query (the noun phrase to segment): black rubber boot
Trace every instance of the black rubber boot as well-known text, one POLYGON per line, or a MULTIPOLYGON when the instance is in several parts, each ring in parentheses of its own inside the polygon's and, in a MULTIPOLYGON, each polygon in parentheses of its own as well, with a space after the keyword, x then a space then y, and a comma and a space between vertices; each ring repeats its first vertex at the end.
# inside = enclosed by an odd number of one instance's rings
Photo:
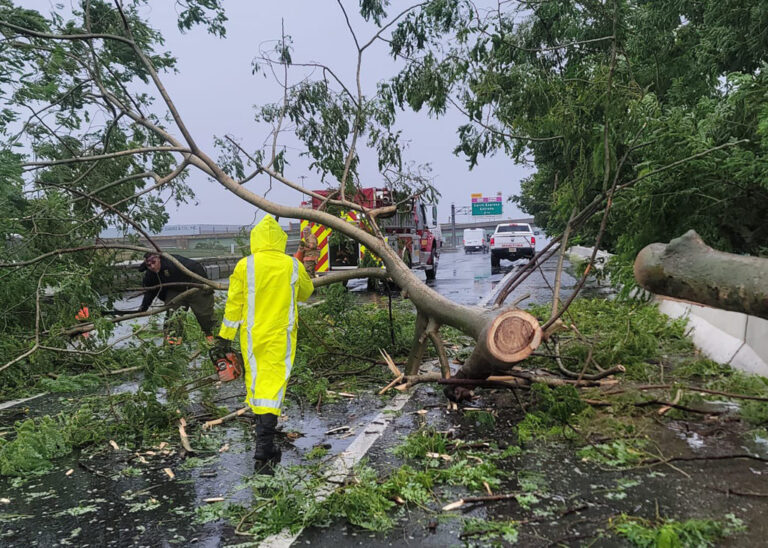
POLYGON ((273 414, 261 414, 255 416, 255 432, 256 436, 254 457, 255 465, 255 473, 271 475, 274 473, 274 466, 280 462, 281 456, 281 451, 275 446, 274 441, 278 417, 273 414))

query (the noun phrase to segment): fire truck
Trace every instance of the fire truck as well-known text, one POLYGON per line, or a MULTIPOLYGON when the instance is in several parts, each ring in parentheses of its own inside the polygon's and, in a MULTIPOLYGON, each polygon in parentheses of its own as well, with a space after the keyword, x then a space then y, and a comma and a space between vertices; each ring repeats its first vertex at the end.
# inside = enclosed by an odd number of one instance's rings
MULTIPOLYGON (((377 223, 384 235, 386 243, 394 249, 407 265, 414 269, 424 270, 427 280, 435 280, 440 253, 443 242, 440 228, 437 222, 437 207, 433 204, 427 204, 418 196, 398 200, 388 188, 361 188, 354 197, 348 199, 368 209, 375 209, 392 205, 398 203, 397 211, 384 217, 377 217, 377 223)), ((303 220, 301 224, 301 230, 308 226, 317 238, 320 256, 315 269, 318 274, 367 266, 380 265, 381 261, 357 242, 340 233, 318 224, 303 220)), ((351 210, 341 212, 342 217, 361 228, 366 229, 366 224, 358 212, 351 210)), ((319 210, 323 200, 314 196, 311 201, 303 202, 301 206, 319 210)), ((316 194, 325 198, 330 194, 329 190, 316 190, 316 194)))

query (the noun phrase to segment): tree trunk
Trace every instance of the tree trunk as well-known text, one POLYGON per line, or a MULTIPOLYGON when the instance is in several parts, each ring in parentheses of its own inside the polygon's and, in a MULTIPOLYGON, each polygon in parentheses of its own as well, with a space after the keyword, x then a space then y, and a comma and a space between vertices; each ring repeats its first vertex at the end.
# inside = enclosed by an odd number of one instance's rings
POLYGON ((650 292, 732 311, 740 312, 768 319, 768 259, 733 254, 717 251, 706 245, 696 232, 692 230, 667 244, 655 243, 645 247, 638 255, 634 264, 634 273, 637 283, 650 292))

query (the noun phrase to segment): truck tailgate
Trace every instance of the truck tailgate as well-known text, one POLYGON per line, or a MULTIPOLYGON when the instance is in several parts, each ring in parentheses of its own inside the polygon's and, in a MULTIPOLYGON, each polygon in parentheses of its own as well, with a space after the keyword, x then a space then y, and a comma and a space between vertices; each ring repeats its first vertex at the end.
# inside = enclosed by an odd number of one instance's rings
POLYGON ((494 248, 515 248, 532 247, 530 240, 530 236, 525 234, 498 234, 494 236, 494 248))

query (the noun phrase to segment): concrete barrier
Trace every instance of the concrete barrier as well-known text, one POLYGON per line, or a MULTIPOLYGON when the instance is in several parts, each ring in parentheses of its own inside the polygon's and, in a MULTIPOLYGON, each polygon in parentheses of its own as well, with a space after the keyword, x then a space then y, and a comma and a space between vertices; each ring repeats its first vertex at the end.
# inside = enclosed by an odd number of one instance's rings
POLYGON ((654 299, 663 313, 672 318, 687 317, 691 337, 695 345, 709 358, 720 363, 726 364, 740 370, 768 377, 768 320, 740 313, 727 311, 655 295, 654 299))
MULTIPOLYGON (((768 377, 768 320, 740 313, 732 312, 656 295, 652 298, 658 305, 660 311, 672 318, 686 317, 692 340, 705 356, 717 362, 729 365, 740 370, 768 377)), ((593 248, 578 246, 573 246, 567 250, 567 256, 572 263, 584 262, 590 257, 593 248)), ((612 255, 599 249, 597 256, 596 269, 601 269, 612 255)))

